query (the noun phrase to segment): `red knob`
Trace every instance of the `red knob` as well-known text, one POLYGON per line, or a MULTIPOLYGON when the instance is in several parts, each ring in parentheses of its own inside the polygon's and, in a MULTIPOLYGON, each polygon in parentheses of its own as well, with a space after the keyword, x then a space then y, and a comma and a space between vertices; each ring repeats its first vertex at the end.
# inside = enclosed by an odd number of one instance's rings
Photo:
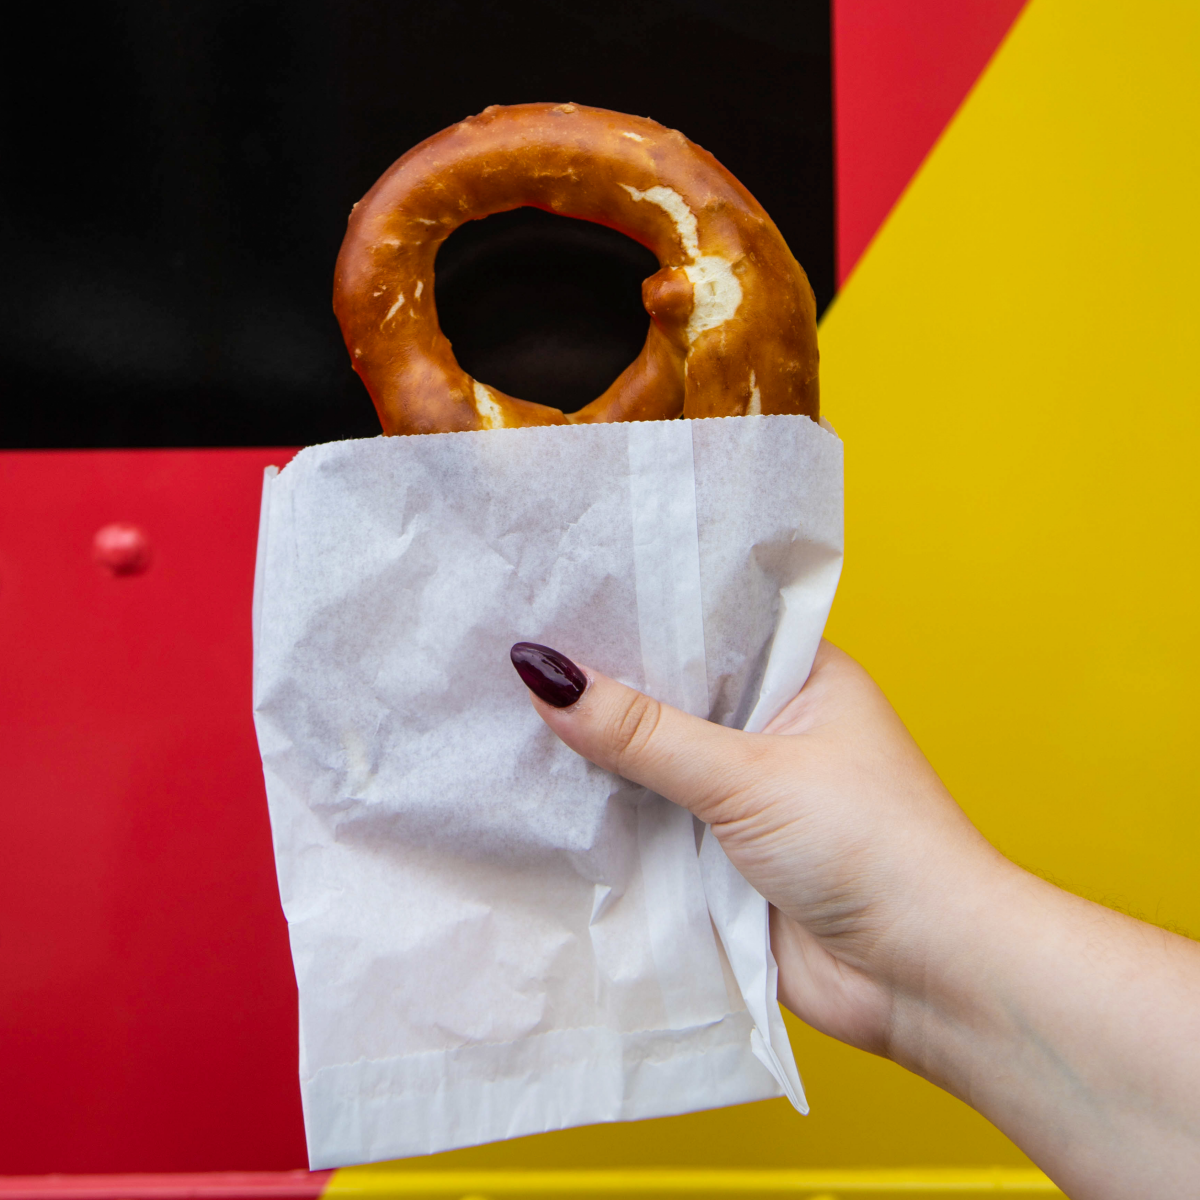
POLYGON ((135 575, 143 572, 149 567, 151 555, 149 542, 142 530, 129 523, 118 522, 107 525, 98 530, 93 539, 93 557, 97 563, 107 568, 116 576, 135 575))

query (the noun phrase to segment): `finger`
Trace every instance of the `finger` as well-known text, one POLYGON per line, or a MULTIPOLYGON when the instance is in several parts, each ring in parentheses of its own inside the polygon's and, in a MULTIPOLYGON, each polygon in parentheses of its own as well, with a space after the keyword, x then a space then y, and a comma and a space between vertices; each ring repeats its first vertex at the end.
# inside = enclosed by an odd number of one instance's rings
POLYGON ((692 716, 595 672, 582 670, 559 652, 527 642, 513 647, 513 662, 532 693, 535 708, 560 739, 582 756, 693 811, 707 821, 712 821, 721 802, 739 791, 751 755, 750 736, 692 716))

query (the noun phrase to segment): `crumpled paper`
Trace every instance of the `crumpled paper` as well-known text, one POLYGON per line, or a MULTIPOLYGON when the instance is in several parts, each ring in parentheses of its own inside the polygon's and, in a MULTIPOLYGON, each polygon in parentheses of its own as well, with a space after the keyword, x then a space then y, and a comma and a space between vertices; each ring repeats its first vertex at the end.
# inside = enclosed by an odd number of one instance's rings
POLYGON ((516 640, 539 641, 671 704, 727 725, 760 730, 798 690, 809 672, 841 570, 842 443, 805 417, 768 416, 500 430, 342 442, 308 448, 264 484, 254 604, 254 704, 283 902, 300 991, 300 1084, 313 1169, 419 1154, 588 1123, 653 1117, 783 1095, 807 1109, 778 1007, 765 901, 735 872, 715 838, 684 810, 583 760, 559 742, 534 713, 507 653, 516 640))

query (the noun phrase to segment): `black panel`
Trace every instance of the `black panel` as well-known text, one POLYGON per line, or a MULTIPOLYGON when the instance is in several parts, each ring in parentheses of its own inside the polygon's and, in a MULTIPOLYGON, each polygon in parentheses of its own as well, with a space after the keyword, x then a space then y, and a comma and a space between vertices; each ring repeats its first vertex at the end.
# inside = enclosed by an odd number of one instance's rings
MULTIPOLYGON (((297 444, 379 432, 372 406, 349 364, 329 303, 332 269, 350 206, 400 153, 423 138, 490 103, 568 99, 652 117, 682 131, 716 155, 765 204, 811 277, 821 308, 832 298, 834 277, 831 101, 828 4, 722 0, 632 0, 408 3, 403 0, 226 0, 98 2, 74 7, 26 7, 23 36, 3 38, 0 263, 0 444, 9 447, 297 444)), ((574 409, 597 394, 639 350, 646 329, 637 286, 655 265, 642 248, 610 231, 525 210, 468 226, 451 237, 439 258, 437 288, 443 323, 467 369, 505 391, 574 409)))

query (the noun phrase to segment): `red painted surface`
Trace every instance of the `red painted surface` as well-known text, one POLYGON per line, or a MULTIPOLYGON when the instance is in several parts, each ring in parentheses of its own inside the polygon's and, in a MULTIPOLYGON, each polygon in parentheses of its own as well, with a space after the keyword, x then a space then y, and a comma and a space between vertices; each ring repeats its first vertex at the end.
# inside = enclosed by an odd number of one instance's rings
POLYGON ((321 1195, 334 1171, 297 1171, 96 1175, 61 1175, 0 1177, 0 1199, 5 1200, 314 1200, 321 1195))
POLYGON ((291 451, 8 452, 0 458, 0 1174, 298 1168, 306 1164, 297 1083, 295 986, 274 875, 262 778, 252 723, 250 612, 262 468, 289 459, 291 451), (143 530, 154 552, 144 574, 116 574, 93 559, 93 535, 112 522, 130 522, 143 530))
POLYGON ((833 0, 834 96, 838 238, 838 283, 844 282, 880 226, 993 55, 1023 7, 1026 0, 833 0))

